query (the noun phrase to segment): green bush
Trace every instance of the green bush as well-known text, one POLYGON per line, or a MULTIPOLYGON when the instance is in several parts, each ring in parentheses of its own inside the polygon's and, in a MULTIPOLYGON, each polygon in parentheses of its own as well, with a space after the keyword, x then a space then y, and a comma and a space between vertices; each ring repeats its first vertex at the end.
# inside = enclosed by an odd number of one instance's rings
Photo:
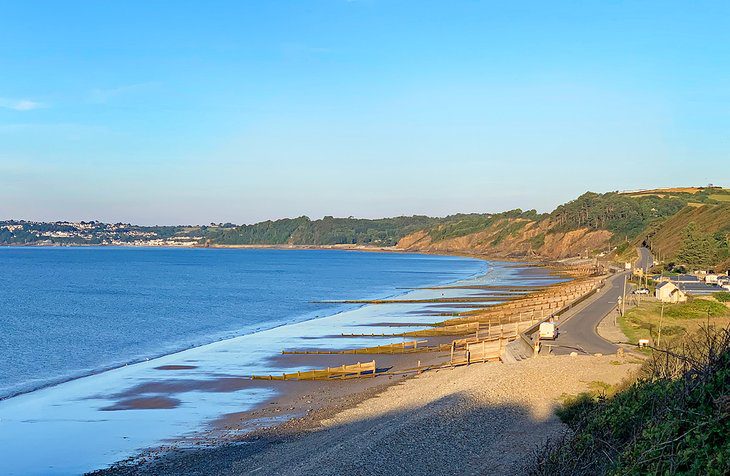
POLYGON ((531 247, 536 250, 542 247, 545 243, 545 235, 544 233, 540 233, 532 238, 530 240, 531 247))
POLYGON ((592 410, 596 403, 596 397, 589 393, 584 392, 574 396, 570 396, 565 399, 563 403, 556 411, 557 416, 565 423, 569 425, 573 424, 581 420, 588 413, 592 410))
POLYGON ((699 334, 680 343, 681 353, 674 350, 656 351, 644 369, 644 376, 631 386, 609 398, 580 397, 566 401, 559 414, 573 430, 556 443, 548 442, 524 468, 524 473, 534 475, 671 475, 675 474, 718 475, 730 474, 730 361, 730 328, 715 332, 709 329, 703 329, 699 334))
POLYGON ((730 302, 730 292, 726 292, 722 291, 724 292, 719 292, 713 293, 713 297, 719 301, 722 302, 730 302))

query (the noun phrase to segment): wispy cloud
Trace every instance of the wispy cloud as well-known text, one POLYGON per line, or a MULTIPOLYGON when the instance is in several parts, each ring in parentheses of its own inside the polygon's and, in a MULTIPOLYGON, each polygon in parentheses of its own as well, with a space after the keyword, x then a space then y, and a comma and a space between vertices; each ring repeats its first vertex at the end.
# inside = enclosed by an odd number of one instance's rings
POLYGON ((17 111, 29 111, 46 107, 43 103, 25 99, 16 99, 0 98, 0 108, 9 109, 17 111))
POLYGON ((158 85, 160 84, 156 82, 146 82, 142 83, 130 84, 112 88, 98 88, 94 89, 89 92, 89 99, 92 103, 101 104, 105 104, 113 99, 127 94, 134 93, 146 90, 158 85))

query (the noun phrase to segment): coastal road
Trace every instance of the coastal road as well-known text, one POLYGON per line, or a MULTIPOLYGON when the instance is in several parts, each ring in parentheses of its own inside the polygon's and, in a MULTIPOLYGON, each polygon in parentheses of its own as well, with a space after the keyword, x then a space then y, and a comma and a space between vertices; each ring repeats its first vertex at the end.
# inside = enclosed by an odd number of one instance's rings
POLYGON ((645 271, 645 272, 649 270, 654 264, 654 260, 652 255, 649 249, 644 247, 638 248, 639 258, 636 263, 636 267, 645 271))
MULTIPOLYGON (((605 284, 594 297, 590 298, 564 314, 558 323, 559 333, 558 337, 554 342, 542 341, 548 345, 553 344, 553 354, 567 354, 574 351, 581 353, 599 353, 606 354, 615 353, 618 347, 598 335, 596 329, 603 318, 611 313, 615 313, 619 297, 623 296, 624 284, 630 274, 629 270, 608 277, 605 284)), ((639 258, 636 262, 636 267, 647 270, 653 266, 653 256, 648 249, 643 247, 638 249, 639 258)), ((628 286, 625 292, 629 292, 628 286)))
POLYGON ((559 334, 555 342, 543 341, 543 345, 553 345, 553 354, 568 354, 572 352, 595 354, 595 353, 610 354, 615 353, 618 347, 599 336, 596 331, 598 325, 604 317, 615 310, 618 299, 623 293, 624 281, 628 276, 629 272, 622 272, 608 278, 603 288, 601 288, 595 296, 579 304, 573 309, 562 315, 558 323, 559 334))

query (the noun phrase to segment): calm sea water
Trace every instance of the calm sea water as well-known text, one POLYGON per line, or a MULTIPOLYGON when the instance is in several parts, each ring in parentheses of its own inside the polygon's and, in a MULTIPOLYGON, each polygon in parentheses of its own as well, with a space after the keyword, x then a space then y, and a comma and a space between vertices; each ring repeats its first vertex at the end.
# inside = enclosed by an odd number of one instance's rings
POLYGON ((222 339, 345 310, 348 306, 316 304, 312 301, 384 297, 402 292, 406 288, 455 281, 484 271, 487 265, 479 260, 412 254, 367 253, 328 250, 257 250, 130 248, 0 248, 0 398, 102 370, 222 339))

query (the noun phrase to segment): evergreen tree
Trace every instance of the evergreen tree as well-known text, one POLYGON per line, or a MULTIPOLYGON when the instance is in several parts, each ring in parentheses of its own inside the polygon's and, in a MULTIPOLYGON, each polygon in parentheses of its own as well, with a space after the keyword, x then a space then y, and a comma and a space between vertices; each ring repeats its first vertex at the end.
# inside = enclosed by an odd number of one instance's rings
POLYGON ((678 260, 691 269, 709 269, 716 261, 718 253, 718 247, 717 242, 712 235, 701 230, 692 222, 685 228, 682 247, 678 254, 678 260))

